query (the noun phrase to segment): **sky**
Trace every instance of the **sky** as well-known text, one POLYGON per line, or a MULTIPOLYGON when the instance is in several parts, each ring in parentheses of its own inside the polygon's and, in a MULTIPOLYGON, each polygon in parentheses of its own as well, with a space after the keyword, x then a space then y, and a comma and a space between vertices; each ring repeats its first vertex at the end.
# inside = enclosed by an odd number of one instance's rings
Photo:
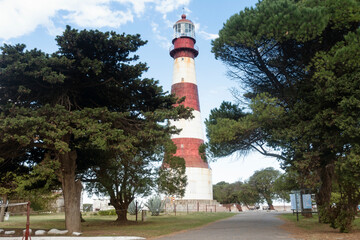
MULTIPOLYGON (((0 44, 12 44, 23 43, 30 49, 36 48, 48 53, 56 52, 57 48, 55 40, 56 35, 61 35, 67 25, 80 30, 85 29, 97 29, 101 31, 114 31, 118 33, 135 34, 140 34, 143 40, 149 41, 136 54, 140 56, 140 61, 148 63, 149 69, 142 77, 153 78, 159 81, 164 90, 170 92, 172 80, 172 74, 173 60, 169 54, 173 33, 173 24, 181 18, 181 14, 185 13, 188 19, 195 23, 196 33, 196 44, 199 48, 199 55, 195 60, 197 81, 199 92, 202 120, 208 118, 211 109, 218 107, 222 101, 235 101, 228 89, 238 86, 237 82, 229 79, 226 74, 227 70, 225 65, 220 61, 215 59, 214 55, 211 51, 211 41, 218 37, 218 33, 228 18, 248 7, 255 6, 258 0, 105 0, 0 0, 0 44)), ((230 183, 239 180, 246 180, 256 171, 270 166, 280 170, 279 164, 276 159, 262 156, 256 153, 252 153, 246 156, 233 155, 210 163, 213 173, 213 183, 225 181, 230 183)))

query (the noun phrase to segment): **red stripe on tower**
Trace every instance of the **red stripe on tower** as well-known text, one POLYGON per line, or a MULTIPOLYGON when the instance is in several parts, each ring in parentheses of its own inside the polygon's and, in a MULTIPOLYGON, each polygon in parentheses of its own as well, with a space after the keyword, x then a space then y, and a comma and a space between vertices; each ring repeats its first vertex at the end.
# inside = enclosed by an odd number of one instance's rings
POLYGON ((186 97, 184 103, 180 103, 186 107, 192 108, 195 110, 200 111, 200 109, 198 93, 197 85, 192 83, 184 82, 182 83, 177 83, 173 84, 171 89, 171 93, 174 94, 179 97, 185 96, 186 97))
POLYGON ((198 148, 199 149, 200 145, 204 143, 204 141, 200 139, 192 138, 174 138, 173 141, 175 143, 177 147, 177 151, 175 155, 175 156, 179 156, 184 158, 186 161, 186 166, 189 167, 194 167, 207 168, 209 167, 207 162, 206 162, 200 157, 198 148))

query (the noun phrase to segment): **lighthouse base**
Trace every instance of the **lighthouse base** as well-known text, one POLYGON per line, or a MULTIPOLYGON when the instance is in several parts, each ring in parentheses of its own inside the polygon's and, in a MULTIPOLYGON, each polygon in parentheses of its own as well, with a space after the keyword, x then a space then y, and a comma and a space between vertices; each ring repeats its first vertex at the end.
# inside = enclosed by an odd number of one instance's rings
POLYGON ((183 198, 181 199, 186 200, 213 200, 212 181, 212 170, 208 168, 187 167, 186 170, 187 181, 188 183, 186 187, 185 194, 183 198))

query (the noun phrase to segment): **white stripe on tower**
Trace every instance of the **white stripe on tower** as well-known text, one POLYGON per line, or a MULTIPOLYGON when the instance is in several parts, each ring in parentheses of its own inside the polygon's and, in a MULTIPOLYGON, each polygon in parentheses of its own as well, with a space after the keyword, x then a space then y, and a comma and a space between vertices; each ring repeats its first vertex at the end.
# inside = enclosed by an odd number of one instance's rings
POLYGON ((174 62, 173 69, 174 69, 173 74, 173 80, 172 84, 175 84, 185 82, 196 84, 196 79, 195 62, 193 58, 189 57, 179 57, 175 59, 174 58, 174 62))
POLYGON ((192 112, 195 118, 187 120, 181 119, 178 121, 172 121, 171 124, 178 128, 183 130, 177 135, 173 135, 171 139, 180 138, 194 138, 204 140, 204 137, 201 118, 201 112, 195 110, 192 112))

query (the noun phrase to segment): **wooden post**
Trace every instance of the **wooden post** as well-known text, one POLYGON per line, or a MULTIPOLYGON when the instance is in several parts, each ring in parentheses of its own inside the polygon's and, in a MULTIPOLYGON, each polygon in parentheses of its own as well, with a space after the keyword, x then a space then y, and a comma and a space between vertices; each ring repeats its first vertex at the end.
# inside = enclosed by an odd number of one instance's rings
POLYGON ((2 200, 3 204, 0 207, 0 222, 3 222, 4 220, 6 206, 8 197, 7 194, 3 194, 2 196, 2 200))
MULTIPOLYGON (((27 204, 27 216, 26 229, 24 234, 23 239, 25 238, 25 240, 29 240, 29 236, 30 232, 29 230, 30 220, 30 200, 27 204)), ((30 238, 31 240, 31 237, 30 238)))
POLYGON ((136 218, 136 223, 138 219, 138 203, 136 200, 135 204, 136 218))
POLYGON ((214 205, 215 207, 215 213, 216 211, 216 205, 214 205))
POLYGON ((207 211, 207 203, 206 205, 206 213, 207 211))
POLYGON ((146 210, 142 210, 142 216, 141 214, 142 218, 142 222, 146 221, 145 220, 146 212, 146 210))
POLYGON ((174 211, 176 217, 176 204, 174 202, 174 211))
POLYGON ((199 212, 199 202, 197 202, 197 212, 199 212))
POLYGON ((188 203, 187 205, 187 215, 189 211, 188 207, 188 203))

